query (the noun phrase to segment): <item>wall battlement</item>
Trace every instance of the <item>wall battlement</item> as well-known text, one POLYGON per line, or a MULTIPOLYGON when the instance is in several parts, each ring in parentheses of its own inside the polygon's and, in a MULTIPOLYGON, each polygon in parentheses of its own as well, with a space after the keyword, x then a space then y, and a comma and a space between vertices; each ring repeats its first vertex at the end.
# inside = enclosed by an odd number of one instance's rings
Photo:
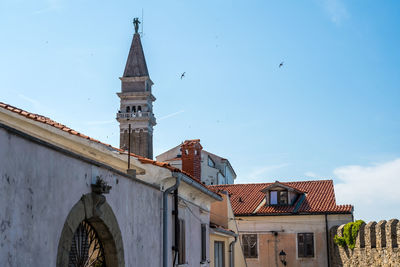
POLYGON ((335 226, 330 229, 330 248, 331 266, 400 266, 400 251, 399 247, 400 243, 400 224, 398 219, 392 219, 388 221, 384 220, 377 222, 372 221, 367 224, 363 223, 360 228, 356 238, 355 248, 353 250, 347 247, 341 247, 335 244, 333 240, 335 235, 343 236, 344 225, 335 226))

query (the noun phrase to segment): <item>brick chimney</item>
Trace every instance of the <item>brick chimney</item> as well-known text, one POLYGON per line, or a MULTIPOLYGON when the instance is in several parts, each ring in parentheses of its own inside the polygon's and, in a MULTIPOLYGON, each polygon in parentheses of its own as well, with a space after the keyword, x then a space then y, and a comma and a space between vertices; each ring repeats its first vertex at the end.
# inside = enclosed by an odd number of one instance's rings
POLYGON ((193 140, 186 140, 186 141, 182 143, 181 147, 182 157, 181 155, 182 161, 182 170, 188 173, 194 177, 200 180, 201 180, 201 152, 203 147, 202 147, 200 143, 200 139, 197 139, 193 140))

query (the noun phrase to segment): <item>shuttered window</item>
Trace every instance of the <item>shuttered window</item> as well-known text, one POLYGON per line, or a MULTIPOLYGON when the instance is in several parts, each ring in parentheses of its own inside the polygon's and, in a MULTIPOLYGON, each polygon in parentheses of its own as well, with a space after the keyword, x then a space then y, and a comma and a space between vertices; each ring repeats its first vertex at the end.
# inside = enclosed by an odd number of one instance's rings
POLYGON ((313 233, 298 233, 297 237, 298 247, 298 257, 314 257, 314 240, 313 233))
POLYGON ((224 242, 219 241, 215 241, 214 244, 214 266, 217 267, 224 267, 225 262, 224 261, 224 242))
POLYGON ((201 259, 202 263, 206 262, 207 258, 207 252, 206 254, 207 247, 206 240, 207 236, 206 229, 206 224, 201 224, 201 259))
POLYGON ((242 240, 244 256, 247 258, 256 258, 258 257, 257 234, 243 234, 242 236, 242 240))
POLYGON ((186 254, 185 256, 186 247, 185 240, 186 242, 185 231, 185 222, 183 219, 179 219, 179 222, 180 236, 178 250, 179 248, 178 260, 178 264, 185 264, 186 262, 186 254))

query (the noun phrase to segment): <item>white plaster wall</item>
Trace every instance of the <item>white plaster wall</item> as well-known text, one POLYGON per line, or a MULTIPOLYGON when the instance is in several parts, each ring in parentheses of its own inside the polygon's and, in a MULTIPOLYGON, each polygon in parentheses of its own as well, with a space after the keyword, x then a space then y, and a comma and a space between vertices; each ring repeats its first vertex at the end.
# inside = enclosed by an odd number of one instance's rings
MULTIPOLYGON (((209 212, 201 209, 196 204, 192 203, 187 200, 181 199, 179 206, 179 217, 185 220, 186 234, 186 256, 187 262, 185 266, 198 267, 200 266, 204 267, 208 267, 209 263, 200 264, 201 260, 201 224, 207 224, 206 230, 207 228, 206 241, 209 245, 209 212)), ((207 259, 209 259, 209 246, 207 246, 206 251, 207 255, 207 259)))
POLYGON ((90 184, 93 176, 101 175, 112 187, 110 194, 106 195, 107 201, 112 208, 119 224, 123 240, 125 259, 125 266, 161 266, 161 199, 162 195, 160 191, 109 171, 70 157, 7 132, 0 127, 0 266, 55 266, 56 262, 58 245, 62 228, 69 212, 82 195, 90 192, 90 184))

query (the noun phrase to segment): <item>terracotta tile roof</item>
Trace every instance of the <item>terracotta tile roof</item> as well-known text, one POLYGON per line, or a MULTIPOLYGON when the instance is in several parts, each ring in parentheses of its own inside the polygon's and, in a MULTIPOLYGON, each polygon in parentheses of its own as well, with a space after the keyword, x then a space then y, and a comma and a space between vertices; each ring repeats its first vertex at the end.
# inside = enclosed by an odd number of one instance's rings
POLYGON ((354 210, 352 205, 337 205, 336 203, 333 182, 332 180, 317 180, 315 181, 285 182, 281 182, 281 184, 291 187, 301 192, 305 192, 305 198, 302 202, 300 196, 293 205, 281 206, 268 206, 264 205, 257 210, 256 210, 265 198, 266 194, 260 191, 275 183, 241 184, 226 185, 208 186, 218 191, 224 191, 229 192, 232 208, 236 216, 243 215, 250 215, 254 214, 259 215, 266 215, 289 214, 295 213, 296 205, 298 214, 339 213, 350 213, 354 210))
POLYGON ((172 161, 179 161, 180 160, 181 162, 182 158, 180 157, 176 157, 174 158, 165 160, 165 162, 172 161))
MULTIPOLYGON (((2 108, 18 114, 32 120, 43 123, 47 125, 51 126, 68 133, 97 143, 101 144, 118 152, 122 154, 127 154, 127 151, 117 148, 85 135, 70 128, 64 125, 50 119, 50 118, 37 114, 31 113, 13 106, 0 102, 0 108, 2 108)), ((161 167, 165 168, 171 171, 183 173, 211 191, 215 192, 215 190, 208 188, 197 179, 193 177, 189 174, 179 169, 172 166, 168 163, 164 162, 160 162, 153 160, 131 153, 131 157, 132 156, 138 159, 141 163, 146 164, 150 164, 161 167)))

